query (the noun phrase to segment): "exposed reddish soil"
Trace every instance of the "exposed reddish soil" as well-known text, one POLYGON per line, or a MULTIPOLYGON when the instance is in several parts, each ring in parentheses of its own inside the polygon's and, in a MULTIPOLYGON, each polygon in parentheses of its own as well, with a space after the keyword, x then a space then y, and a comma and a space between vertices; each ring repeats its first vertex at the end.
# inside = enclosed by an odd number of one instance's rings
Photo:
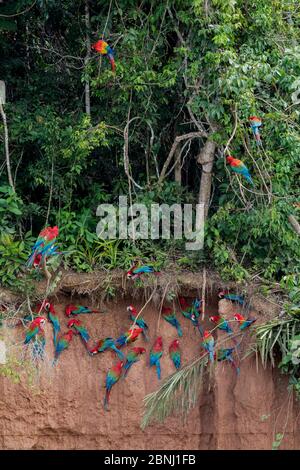
MULTIPOLYGON (((51 366, 53 354, 51 325, 47 323, 46 330, 48 358, 41 367, 39 385, 33 388, 28 386, 24 379, 18 384, 13 383, 10 378, 0 376, 0 449, 169 449, 271 449, 273 439, 274 423, 277 417, 276 431, 281 432, 285 425, 285 437, 281 448, 300 448, 300 439, 297 406, 288 401, 286 380, 272 369, 263 370, 253 357, 242 361, 240 375, 228 364, 217 364, 215 372, 215 385, 201 399, 184 424, 179 417, 170 417, 162 424, 152 425, 143 432, 140 428, 143 397, 160 385, 154 369, 148 367, 149 348, 156 334, 158 311, 152 306, 147 306, 143 315, 150 327, 151 337, 150 343, 146 345, 147 353, 131 370, 127 378, 113 387, 109 413, 103 410, 104 384, 106 371, 116 361, 115 354, 108 352, 90 358, 79 338, 75 337, 68 351, 62 354, 56 367, 51 366)), ((130 325, 126 308, 131 300, 124 300, 109 304, 105 313, 81 316, 91 335, 95 340, 108 336, 116 337, 130 325)), ((184 364, 197 356, 200 350, 200 339, 190 322, 179 315, 184 334, 181 343, 184 364)), ((167 349, 177 332, 161 318, 159 332, 163 337, 165 351, 162 360, 162 374, 163 378, 174 371, 167 349)), ((57 308, 65 331, 67 322, 64 313, 64 305, 70 300, 61 298, 57 308)), ((222 311, 232 315, 234 309, 223 301, 220 306, 222 311)), ((207 310, 207 315, 217 312, 217 304, 212 303, 207 310)), ((135 344, 145 346, 144 340, 140 339, 135 344)), ((18 330, 18 342, 22 336, 22 329, 18 330)), ((80 301, 87 304, 86 299, 80 301)))

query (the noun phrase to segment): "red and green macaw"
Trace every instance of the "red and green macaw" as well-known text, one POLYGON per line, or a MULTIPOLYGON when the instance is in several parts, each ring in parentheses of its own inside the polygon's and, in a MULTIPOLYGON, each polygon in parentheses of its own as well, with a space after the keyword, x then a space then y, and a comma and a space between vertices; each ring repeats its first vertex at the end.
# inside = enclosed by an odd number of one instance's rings
POLYGON ((262 122, 260 118, 256 116, 250 116, 249 119, 250 126, 253 132, 255 140, 258 145, 261 145, 261 138, 259 130, 262 124, 262 122))
POLYGON ((32 351, 33 357, 38 358, 43 360, 44 358, 44 354, 46 342, 45 333, 43 329, 40 329, 36 335, 35 337, 35 341, 33 343, 33 347, 32 351))
MULTIPOLYGON (((148 335, 147 334, 148 326, 145 321, 142 317, 138 317, 135 324, 143 330, 142 333, 144 337, 145 341, 149 341, 148 335)), ((130 305, 127 307, 127 311, 130 312, 130 319, 134 322, 137 315, 137 312, 134 306, 130 305)))
POLYGON ((218 328, 219 329, 226 332, 227 333, 233 333, 233 331, 229 324, 229 322, 224 318, 219 315, 215 315, 210 317, 209 320, 215 324, 218 328))
POLYGON ((87 330, 83 325, 81 321, 76 319, 72 319, 68 321, 67 326, 68 328, 72 328, 73 327, 77 335, 78 333, 86 347, 90 337, 87 330))
POLYGON ((160 360, 162 356, 163 352, 163 345, 162 338, 160 335, 155 341, 151 349, 150 354, 150 367, 152 366, 156 366, 156 370, 158 379, 161 379, 161 371, 160 360))
POLYGON ((32 321, 27 330, 25 334, 25 339, 24 344, 27 344, 35 338, 37 334, 44 330, 43 329, 43 328, 46 323, 46 321, 44 317, 37 317, 32 321))
POLYGON ((34 245, 30 256, 27 262, 27 266, 31 267, 34 263, 39 265, 42 261, 42 260, 46 259, 50 256, 59 254, 55 245, 56 239, 59 233, 59 230, 57 226, 51 227, 49 226, 42 230, 39 235, 37 240, 34 245))
POLYGON ((58 316, 56 312, 55 311, 53 303, 47 302, 44 307, 47 312, 48 315, 48 319, 52 325, 53 329, 53 335, 54 347, 56 347, 58 334, 60 331, 60 324, 58 316))
POLYGON ((235 348, 222 348, 218 350, 217 350, 215 354, 215 359, 217 359, 217 361, 229 361, 236 370, 237 374, 239 374, 240 370, 233 358, 233 353, 235 348))
POLYGON ((106 391, 104 401, 104 409, 108 411, 108 407, 110 398, 110 393, 113 385, 116 384, 121 377, 122 375, 122 370, 124 363, 123 361, 120 361, 110 369, 107 374, 106 379, 106 391))
POLYGON ((226 160, 233 172, 242 175, 253 187, 254 185, 254 184, 249 171, 245 164, 242 161, 231 156, 226 156, 226 160))
POLYGON ((234 319, 238 322, 240 326, 240 330, 242 331, 251 326, 257 319, 253 319, 249 318, 245 319, 241 314, 237 313, 234 315, 234 319))
POLYGON ((67 317, 70 317, 72 315, 87 314, 96 313, 100 313, 100 311, 98 310, 92 309, 92 308, 80 305, 76 305, 70 304, 65 307, 65 313, 67 317))
POLYGON ((193 326, 200 330, 201 335, 203 334, 202 329, 199 324, 198 320, 200 315, 201 309, 202 301, 197 299, 194 300, 191 306, 188 305, 184 297, 179 297, 179 302, 181 310, 181 312, 185 318, 187 318, 192 321, 193 326))
POLYGON ((181 365, 181 352, 180 348, 179 341, 180 340, 176 339, 172 341, 169 347, 169 354, 172 361, 176 369, 179 369, 181 365))
POLYGON ((132 329, 130 329, 119 337, 119 338, 116 339, 115 343, 118 348, 120 348, 127 344, 129 344, 135 341, 136 341, 139 336, 143 331, 143 329, 139 327, 132 329))
POLYGON ((202 344, 205 350, 209 353, 210 361, 213 362, 214 362, 214 338, 210 331, 206 330, 204 332, 202 344))
POLYGON ((182 331, 181 326, 176 316, 175 310, 174 312, 173 309, 169 307, 162 307, 163 318, 174 327, 176 328, 177 332, 179 337, 182 337, 182 331))
POLYGON ((140 357, 138 357, 146 352, 146 349, 142 347, 135 347, 131 349, 127 355, 126 360, 126 361, 123 368, 123 374, 124 378, 126 377, 129 371, 129 370, 134 363, 138 362, 140 357))
POLYGON ((68 330, 67 333, 64 334, 58 339, 55 350, 55 358, 53 362, 53 364, 54 366, 57 362, 60 355, 64 350, 68 349, 72 340, 74 332, 72 330, 68 330))
POLYGON ((219 298, 223 298, 229 300, 233 302, 237 302, 241 305, 244 305, 245 301, 244 302, 244 297, 240 295, 234 294, 228 293, 230 292, 220 291, 218 294, 219 298))
POLYGON ((110 337, 106 337, 106 338, 99 340, 94 348, 90 349, 89 348, 89 353, 92 355, 105 352, 107 350, 111 350, 116 353, 120 360, 125 360, 125 356, 124 355, 116 346, 114 340, 110 337))
POLYGON ((127 272, 127 278, 129 279, 133 279, 140 278, 141 275, 147 273, 145 274, 151 273, 155 273, 153 274, 158 275, 161 273, 156 271, 155 270, 152 266, 147 265, 141 266, 138 267, 138 263, 135 262, 127 272))

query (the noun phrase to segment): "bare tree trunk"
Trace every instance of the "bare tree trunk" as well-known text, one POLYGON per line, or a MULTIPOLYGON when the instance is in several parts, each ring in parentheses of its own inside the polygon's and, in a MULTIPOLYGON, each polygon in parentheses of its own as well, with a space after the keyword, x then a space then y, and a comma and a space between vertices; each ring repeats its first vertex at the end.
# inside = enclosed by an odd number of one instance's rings
POLYGON ((181 147, 179 144, 175 151, 174 155, 175 165, 174 172, 175 170, 175 182, 179 183, 180 186, 182 182, 181 165, 181 154, 180 156, 181 151, 181 147))
POLYGON ((11 169, 10 161, 9 148, 9 144, 8 131, 6 115, 4 111, 4 109, 1 100, 0 101, 0 113, 2 117, 4 128, 4 142, 5 152, 7 171, 9 184, 15 193, 15 189, 12 176, 11 169))
POLYGON ((294 230, 298 235, 299 237, 300 235, 300 225, 299 223, 293 215, 289 215, 288 218, 288 219, 294 230))
MULTIPOLYGON (((85 65, 86 67, 90 59, 91 53, 90 31, 90 17, 89 4, 88 0, 86 0, 85 5, 85 15, 86 37, 86 48, 85 65)), ((86 114, 91 115, 90 94, 90 84, 88 76, 86 79, 85 86, 85 106, 86 114)))
POLYGON ((198 201, 199 204, 203 204, 205 209, 204 210, 205 218, 207 218, 208 212, 211 193, 212 177, 212 172, 215 155, 216 147, 216 143, 212 141, 207 140, 204 146, 199 154, 197 158, 197 163, 202 165, 202 170, 198 201))

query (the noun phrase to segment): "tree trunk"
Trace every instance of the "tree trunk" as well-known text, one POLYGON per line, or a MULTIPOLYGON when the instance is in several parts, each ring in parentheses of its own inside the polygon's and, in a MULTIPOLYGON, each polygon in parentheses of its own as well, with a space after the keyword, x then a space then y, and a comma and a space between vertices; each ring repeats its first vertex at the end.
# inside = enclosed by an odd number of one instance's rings
MULTIPOLYGON (((85 5, 85 15, 86 37, 86 47, 85 65, 86 67, 89 62, 91 54, 90 30, 90 18, 89 5, 88 0, 86 0, 85 5)), ((89 79, 87 76, 85 83, 85 108, 86 114, 91 115, 90 96, 90 84, 89 79)))
POLYGON ((212 172, 215 155, 216 147, 216 143, 212 141, 207 140, 204 146, 199 154, 197 158, 197 163, 202 165, 202 170, 200 186, 198 200, 198 204, 204 204, 204 211, 205 219, 207 218, 208 212, 211 193, 212 176, 212 172))
POLYGON ((181 151, 181 147, 179 144, 175 151, 174 155, 175 165, 174 172, 175 170, 175 182, 177 182, 180 186, 182 182, 181 165, 181 159, 180 155, 181 151))
POLYGON ((0 113, 2 117, 4 128, 4 144, 6 161, 7 171, 9 184, 15 193, 15 189, 12 176, 11 169, 10 161, 9 148, 9 144, 8 131, 6 115, 4 111, 4 109, 1 100, 0 101, 0 113))
POLYGON ((299 223, 293 215, 289 215, 288 218, 288 219, 294 230, 298 235, 299 237, 300 235, 300 225, 299 223))

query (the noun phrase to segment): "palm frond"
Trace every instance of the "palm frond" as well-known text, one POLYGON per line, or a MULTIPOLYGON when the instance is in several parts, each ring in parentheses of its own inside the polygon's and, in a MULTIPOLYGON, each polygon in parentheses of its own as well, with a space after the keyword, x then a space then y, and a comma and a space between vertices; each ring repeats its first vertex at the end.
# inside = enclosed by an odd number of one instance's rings
POLYGON ((286 355, 289 350, 289 345, 291 340, 300 330, 300 320, 295 318, 289 318, 285 320, 281 319, 276 319, 256 327, 257 349, 260 354, 263 367, 266 368, 268 360, 270 360, 273 367, 275 366, 275 357, 274 355, 276 347, 283 356, 286 355))
MULTIPOLYGON (((209 375, 208 370, 208 356, 206 352, 205 354, 175 373, 165 379, 160 388, 156 391, 147 395, 144 399, 144 412, 141 427, 143 429, 154 421, 162 422, 170 415, 175 412, 180 414, 185 417, 189 410, 193 407, 200 398, 204 383, 204 375, 209 375)), ((210 382, 205 381, 206 384, 210 382)))

